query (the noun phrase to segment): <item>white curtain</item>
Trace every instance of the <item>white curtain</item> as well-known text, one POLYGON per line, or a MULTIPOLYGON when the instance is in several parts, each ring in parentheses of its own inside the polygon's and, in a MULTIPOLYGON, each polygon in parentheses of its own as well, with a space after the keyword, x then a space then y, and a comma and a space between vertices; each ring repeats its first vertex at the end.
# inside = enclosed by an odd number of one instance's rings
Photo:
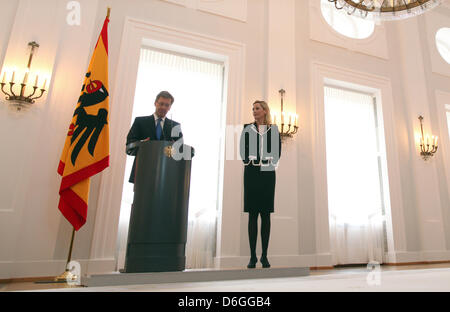
POLYGON ((325 87, 325 116, 326 138, 328 195, 331 250, 334 264, 346 264, 367 263, 371 261, 383 262, 384 246, 383 207, 381 170, 377 134, 377 128, 375 104, 371 95, 329 87, 325 87))
MULTIPOLYGON (((208 268, 213 266, 213 258, 215 253, 216 231, 216 215, 218 204, 219 184, 220 174, 221 129, 224 129, 222 114, 223 110, 223 103, 222 99, 224 66, 220 63, 183 55, 143 48, 141 53, 133 111, 132 123, 135 117, 150 115, 155 111, 154 103, 156 95, 163 90, 169 91, 174 97, 175 101, 167 117, 181 123, 181 127, 184 138, 184 143, 195 148, 195 155, 192 162, 189 208, 188 235, 186 250, 186 268, 208 268)), ((128 179, 131 169, 133 158, 128 156, 127 162, 120 219, 118 246, 118 267, 122 268, 124 263, 131 205, 133 198, 132 184, 128 183, 128 179)))

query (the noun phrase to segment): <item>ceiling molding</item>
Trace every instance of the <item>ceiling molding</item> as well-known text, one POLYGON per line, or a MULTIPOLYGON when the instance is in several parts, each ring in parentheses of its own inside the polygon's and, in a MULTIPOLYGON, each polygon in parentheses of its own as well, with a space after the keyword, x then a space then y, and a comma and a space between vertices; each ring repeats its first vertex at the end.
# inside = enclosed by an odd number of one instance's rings
POLYGON ((247 22, 247 0, 161 0, 163 1, 171 3, 187 8, 231 19, 243 22, 247 22))

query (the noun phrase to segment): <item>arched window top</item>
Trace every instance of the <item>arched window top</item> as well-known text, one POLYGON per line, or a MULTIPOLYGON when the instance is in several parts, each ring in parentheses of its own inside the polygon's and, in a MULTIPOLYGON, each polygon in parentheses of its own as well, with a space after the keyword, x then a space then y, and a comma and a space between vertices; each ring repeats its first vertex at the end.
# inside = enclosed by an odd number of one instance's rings
POLYGON ((373 20, 365 19, 354 16, 347 14, 345 10, 336 10, 334 3, 330 2, 327 0, 321 0, 321 8, 322 14, 326 21, 334 30, 343 35, 350 38, 357 39, 364 39, 370 37, 373 33, 375 28, 375 24, 373 20))
POLYGON ((450 64, 450 28, 442 28, 437 31, 435 39, 437 48, 440 54, 445 61, 450 64))

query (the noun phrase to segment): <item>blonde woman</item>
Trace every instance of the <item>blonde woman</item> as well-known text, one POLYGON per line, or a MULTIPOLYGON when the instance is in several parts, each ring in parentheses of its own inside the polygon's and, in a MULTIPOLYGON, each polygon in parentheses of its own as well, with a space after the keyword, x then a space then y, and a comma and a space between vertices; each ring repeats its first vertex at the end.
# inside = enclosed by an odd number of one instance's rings
POLYGON ((244 212, 249 213, 248 232, 251 258, 247 266, 249 268, 255 268, 257 262, 256 251, 256 247, 258 228, 258 216, 261 216, 261 240, 262 252, 260 260, 263 268, 269 268, 270 264, 267 258, 267 253, 270 235, 270 214, 274 212, 274 201, 276 177, 275 170, 281 155, 281 140, 278 127, 271 124, 271 118, 270 109, 266 102, 262 101, 255 101, 252 108, 254 120, 252 124, 245 124, 241 135, 240 146, 240 154, 245 166, 244 171, 244 212))

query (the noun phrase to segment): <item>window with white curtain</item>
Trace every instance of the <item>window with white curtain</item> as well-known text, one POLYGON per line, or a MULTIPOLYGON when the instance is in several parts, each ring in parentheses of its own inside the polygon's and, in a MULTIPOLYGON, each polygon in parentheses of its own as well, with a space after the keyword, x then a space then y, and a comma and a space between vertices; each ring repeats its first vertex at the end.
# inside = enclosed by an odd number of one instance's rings
MULTIPOLYGON (((157 94, 163 90, 168 91, 174 96, 175 100, 167 117, 180 123, 183 134, 184 143, 195 148, 195 155, 192 161, 189 208, 188 235, 186 247, 186 268, 208 268, 213 266, 213 258, 215 253, 216 231, 216 214, 219 204, 219 181, 222 177, 220 170, 220 155, 222 150, 220 138, 224 120, 223 115, 224 109, 223 105, 224 67, 223 63, 170 52, 147 48, 142 48, 141 52, 131 124, 137 116, 147 116, 153 114, 155 109, 154 102, 157 94)), ((124 264, 131 206, 133 199, 133 185, 127 182, 132 168, 133 157, 127 156, 126 168, 119 225, 118 254, 118 269, 123 268, 124 264)))
POLYGON ((385 237, 383 185, 379 135, 377 110, 374 97, 368 94, 327 86, 324 91, 326 142, 327 174, 331 250, 334 264, 344 264, 367 263, 374 261, 382 263, 385 243, 385 237))
POLYGON ((345 10, 343 9, 340 10, 336 9, 335 4, 326 0, 321 0, 321 8, 322 14, 328 24, 335 30, 339 33, 347 37, 357 39, 362 39, 367 38, 373 34, 375 28, 375 24, 374 21, 357 17, 347 14, 345 10))

